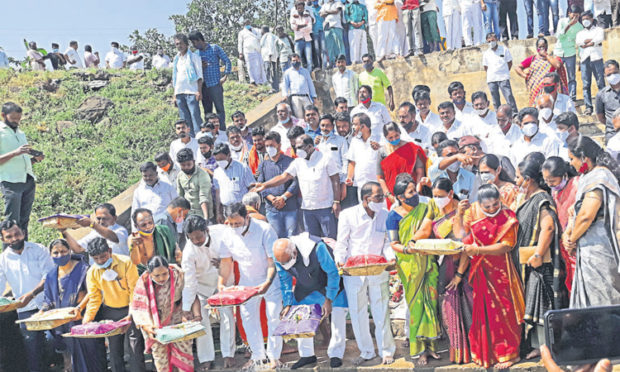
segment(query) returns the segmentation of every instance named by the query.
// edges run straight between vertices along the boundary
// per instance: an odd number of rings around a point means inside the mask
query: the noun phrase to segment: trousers
[[[266,304],[266,312],[268,324],[268,333],[267,348],[266,353],[264,344],[260,316],[260,305],[262,297],[256,296],[240,306],[241,317],[249,346],[252,354],[252,360],[263,360],[267,357],[271,360],[276,360],[280,358],[282,347],[282,337],[273,336],[273,332],[279,323],[279,318],[282,307],[282,296],[279,286],[272,285],[264,296]]]
[[[479,45],[483,42],[483,33],[482,26],[483,24],[481,7],[479,3],[475,3],[470,5],[464,5],[461,10],[462,28],[463,38],[466,46]]]
[[[337,223],[331,208],[325,208],[314,210],[302,209],[304,225],[304,230],[315,236],[322,237],[329,237],[336,240],[337,234]]]
[[[583,87],[584,105],[585,103],[586,107],[592,109],[592,99],[591,90],[592,76],[593,74],[599,91],[605,87],[604,70],[604,64],[602,59],[595,61],[591,61],[589,57],[586,60],[581,62],[581,71]]]
[[[461,48],[462,44],[462,37],[461,14],[454,9],[452,14],[444,17],[444,22],[446,29],[446,49],[448,50]]]
[[[360,29],[351,28],[348,32],[349,37],[350,49],[350,56],[352,63],[361,63],[361,58],[364,54],[368,53],[368,49],[367,36],[366,30]]]
[[[180,118],[186,122],[190,128],[191,135],[193,136],[200,131],[201,124],[203,123],[200,111],[200,106],[195,94],[176,94],[176,101],[180,116]]]
[[[42,361],[41,359],[42,355],[41,351],[45,340],[45,333],[42,331],[27,331],[25,324],[21,323],[20,326],[20,331],[24,340],[25,352],[24,356],[27,360],[28,368],[30,372],[38,372],[43,371]],[[30,310],[28,311],[18,312],[18,320],[27,319],[39,311],[37,310]]]
[[[505,81],[493,82],[487,82],[492,98],[493,104],[496,110],[498,109],[501,104],[500,97],[500,89],[507,103],[512,107],[513,113],[517,113],[518,109],[516,103],[511,87],[510,80],[503,80]]]
[[[333,307],[331,314],[331,338],[328,346],[327,353],[329,358],[338,358],[342,359],[344,355],[346,344],[346,319],[347,309],[340,307]],[[297,339],[299,356],[302,357],[309,357],[315,355],[314,348],[314,338],[302,338]]]
[[[304,107],[307,105],[312,104],[312,103],[311,99],[307,96],[290,96],[290,103],[293,114],[296,118],[303,118],[304,116]]]
[[[368,310],[369,304],[375,327],[375,338],[377,345],[377,349],[381,357],[393,356],[396,348],[391,329],[390,322],[389,302],[388,273],[386,272],[376,276],[344,276],[343,280],[347,297],[352,328],[362,358],[366,359],[370,359],[376,356],[373,341],[370,332]]]
[[[13,183],[4,181],[0,183],[0,189],[3,195],[5,207],[4,210],[4,217],[8,220],[15,220],[24,233],[27,241],[28,235],[28,228],[29,220],[34,200],[36,187],[34,178],[28,174],[25,183]]]
[[[225,113],[223,92],[223,88],[222,84],[217,84],[214,86],[208,87],[203,84],[202,91],[202,101],[203,109],[205,116],[209,113],[213,112],[213,108],[214,106],[220,121],[220,130],[225,131],[226,127],[226,120]]]
[[[390,21],[381,21],[383,20],[377,22],[377,44],[375,50],[376,50],[377,58],[380,59],[385,57],[393,51],[396,32],[396,25],[394,20]]]
[[[215,353],[212,330],[209,315],[209,310],[205,308],[207,304],[206,298],[199,296],[202,320],[201,322],[206,328],[206,334],[196,339],[197,356],[200,363],[211,361],[215,360]],[[234,357],[235,349],[235,320],[233,315],[232,308],[222,308],[218,310],[220,315],[220,346],[222,357]]]
[[[423,48],[422,32],[420,14],[420,8],[415,9],[409,9],[403,10],[403,16],[405,25],[409,48],[408,52],[411,54],[415,52],[421,55]]]
[[[145,372],[146,370],[144,355],[144,340],[141,332],[136,327],[133,321],[130,327],[126,334],[108,337],[108,342],[110,354],[110,362],[112,372],[125,372],[124,352],[125,338],[129,341],[130,365],[131,372]],[[97,315],[96,320],[112,320],[117,321],[125,318],[128,314],[128,307],[118,308],[114,308],[102,305]]]

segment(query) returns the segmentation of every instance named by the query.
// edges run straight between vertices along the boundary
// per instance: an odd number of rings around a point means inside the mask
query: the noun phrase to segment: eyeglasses
[[[383,202],[385,200],[385,196],[381,194],[377,194],[375,195],[371,195],[369,198],[369,200],[371,200],[375,202]]]

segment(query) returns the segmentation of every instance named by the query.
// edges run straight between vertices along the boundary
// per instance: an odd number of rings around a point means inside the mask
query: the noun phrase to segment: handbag
[[[519,247],[519,263],[523,265],[527,263],[531,256],[532,257],[536,252],[537,246],[528,246],[526,247]],[[551,253],[549,248],[545,254],[544,253],[543,259],[543,263],[551,263]]]

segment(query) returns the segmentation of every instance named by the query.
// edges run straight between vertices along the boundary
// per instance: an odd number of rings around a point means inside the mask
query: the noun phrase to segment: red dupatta
[[[255,144],[251,149],[248,156],[248,165],[254,175],[256,175],[256,172],[258,168],[260,161],[260,160],[259,156]]]
[[[418,181],[413,173],[416,163],[419,158],[423,165],[425,165],[427,161],[426,155],[421,147],[411,142],[407,142],[407,143],[394,151],[384,159],[381,162],[381,167],[388,190],[392,191],[395,183],[396,176],[401,173],[406,173],[411,174],[416,182]],[[389,209],[391,203],[387,199],[388,207]]]
[[[574,177],[569,179],[564,189],[558,192],[552,192],[553,198],[556,204],[559,222],[563,230],[566,228],[569,220],[569,210],[575,203],[579,177]],[[572,283],[576,266],[576,257],[569,254],[563,246],[563,242],[560,238],[560,253],[565,262],[566,272],[565,284],[570,295],[572,289]]]

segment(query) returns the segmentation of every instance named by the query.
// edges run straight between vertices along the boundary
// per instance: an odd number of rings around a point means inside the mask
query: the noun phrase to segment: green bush
[[[35,220],[56,213],[90,213],[95,205],[111,199],[140,179],[138,165],[145,161],[152,160],[156,152],[168,150],[170,142],[175,138],[173,123],[177,120],[178,112],[171,102],[172,90],[171,84],[157,85],[170,79],[171,71],[149,71],[142,73],[127,71],[115,71],[107,86],[95,92],[85,89],[84,73],[63,71],[16,73],[10,70],[0,70],[0,102],[12,101],[18,103],[24,110],[21,126],[33,148],[44,152],[45,158],[42,163],[34,165],[34,172],[37,178],[37,190],[29,229],[30,235],[29,240],[45,244],[54,237],[54,230],[44,228]],[[269,87],[256,87],[228,81],[225,85],[225,103],[227,116],[238,110],[247,111],[257,105],[268,96]],[[88,96],[99,96],[111,100],[114,104],[103,119],[96,123],[78,119],[75,114],[77,108]],[[43,83],[60,79],[59,87],[54,93],[42,88]],[[94,70],[85,73],[95,74]]]

